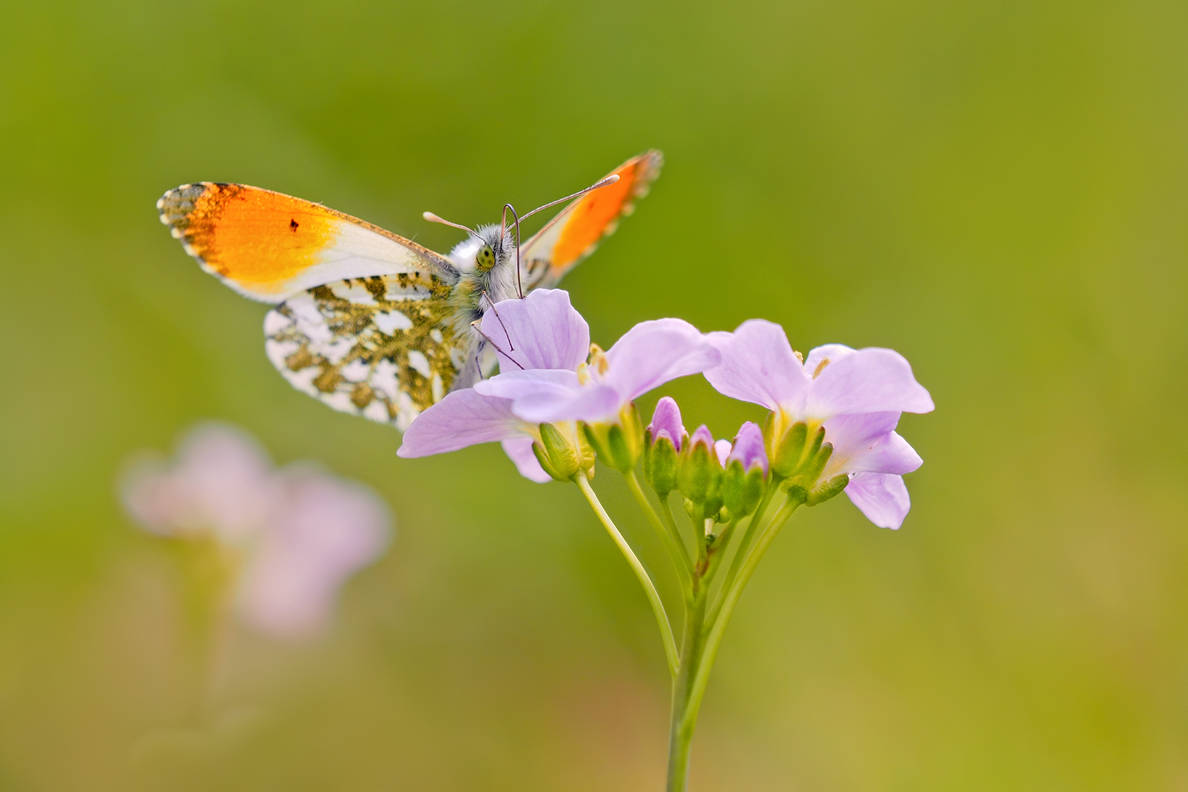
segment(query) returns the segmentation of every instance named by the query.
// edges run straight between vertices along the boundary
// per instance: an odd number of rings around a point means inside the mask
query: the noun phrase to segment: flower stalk
[[[574,480],[636,575],[644,589],[659,627],[671,675],[679,674],[680,656],[677,650],[670,622],[661,599],[648,573],[603,507],[584,472],[578,471]]]

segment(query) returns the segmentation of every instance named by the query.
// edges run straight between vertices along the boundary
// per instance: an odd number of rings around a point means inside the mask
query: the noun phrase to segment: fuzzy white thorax
[[[516,277],[516,248],[511,231],[506,231],[501,238],[499,225],[490,224],[478,227],[477,231],[478,237],[469,236],[450,251],[449,258],[464,279],[472,281],[480,292],[486,292],[492,302],[498,302],[518,296]],[[495,255],[495,265],[484,273],[477,268],[476,257],[483,245],[489,245]],[[480,310],[485,311],[488,306],[484,298]]]

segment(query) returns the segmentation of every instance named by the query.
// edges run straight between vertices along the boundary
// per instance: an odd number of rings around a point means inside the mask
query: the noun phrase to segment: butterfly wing
[[[265,318],[266,351],[271,362],[292,385],[338,410],[406,428],[413,418],[454,387],[470,384],[477,378],[478,336],[458,319],[451,299],[459,275],[449,260],[400,236],[321,205],[266,190],[237,184],[197,183],[170,190],[157,202],[161,219],[205,270],[248,298],[278,304]]]
[[[161,220],[203,268],[246,297],[276,304],[299,292],[339,280],[362,277],[425,273],[456,280],[457,275],[447,258],[378,227],[312,202],[245,185],[205,182],[185,185],[169,191],[157,202]]]
[[[399,274],[341,280],[299,293],[269,312],[265,320],[266,350],[270,361],[293,386],[340,411],[395,425],[402,432],[422,410],[439,401],[453,387],[468,387],[478,377],[479,336],[464,323],[457,322],[450,283],[431,274]]]
[[[611,173],[621,178],[616,182],[588,193],[569,204],[542,229],[524,244],[521,250],[526,289],[553,287],[571,269],[592,253],[603,238],[614,232],[620,218],[633,212],[636,201],[646,195],[653,181],[658,177],[663,158],[659,151],[650,150],[629,160]]]

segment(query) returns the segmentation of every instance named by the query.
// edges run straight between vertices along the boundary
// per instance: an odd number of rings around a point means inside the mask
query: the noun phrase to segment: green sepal
[[[802,462],[808,432],[806,423],[799,421],[793,424],[780,438],[769,437],[769,455],[772,472],[781,478],[789,478]],[[767,430],[768,435],[772,430],[773,419],[769,419]]]
[[[557,481],[567,482],[571,482],[573,478],[567,478],[561,475],[554,467],[552,462],[540,442],[534,442],[532,446],[533,452],[541,466],[550,477]]]
[[[820,443],[824,435],[824,429],[819,432],[815,443],[813,453],[796,473],[796,477],[810,487],[817,482],[833,452],[833,447],[831,443]]]
[[[809,506],[814,506],[824,502],[834,497],[844,491],[849,482],[849,474],[842,474],[832,478],[809,492],[805,503]]]
[[[539,427],[541,438],[540,442],[533,445],[533,450],[545,471],[557,481],[572,481],[582,466],[577,450],[557,427],[548,423],[541,423]]]
[[[627,474],[634,469],[644,450],[644,434],[637,407],[633,403],[620,412],[618,423],[582,424],[583,434],[603,464]]]
[[[644,479],[655,492],[662,497],[667,496],[677,485],[678,453],[672,441],[666,435],[653,443],[650,430],[645,433],[643,460],[643,469]]]

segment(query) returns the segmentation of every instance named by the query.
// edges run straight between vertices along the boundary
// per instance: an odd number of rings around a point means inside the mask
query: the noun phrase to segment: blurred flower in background
[[[131,517],[148,532],[180,540],[213,540],[227,569],[236,615],[255,630],[283,640],[314,637],[328,625],[339,589],[353,573],[375,560],[385,551],[393,532],[392,517],[385,503],[369,488],[322,471],[311,463],[296,463],[277,469],[262,446],[243,430],[221,423],[203,423],[190,430],[181,441],[174,460],[157,453],[144,453],[130,465],[119,483],[122,500]]]

